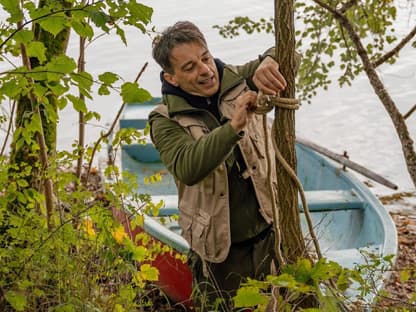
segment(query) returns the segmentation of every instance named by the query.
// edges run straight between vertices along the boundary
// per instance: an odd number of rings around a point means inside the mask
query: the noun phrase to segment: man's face
[[[173,48],[171,52],[171,61],[173,69],[173,74],[164,73],[164,78],[170,83],[179,87],[186,92],[195,95],[206,97],[214,95],[219,89],[219,74],[213,58],[207,48],[203,45],[197,42],[189,43],[181,44]]]

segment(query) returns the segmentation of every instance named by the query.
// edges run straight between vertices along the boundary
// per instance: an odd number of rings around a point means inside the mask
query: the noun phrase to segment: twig
[[[0,155],[3,155],[7,144],[8,139],[10,135],[13,122],[13,119],[16,106],[16,101],[13,101],[11,113],[10,111],[10,118],[7,131],[6,134],[1,150]]]
[[[349,9],[356,4],[357,4],[358,0],[349,0],[351,1],[346,2],[338,11],[342,14],[346,12]]]
[[[416,26],[414,26],[414,28],[410,31],[408,35],[401,40],[397,45],[397,46],[382,56],[374,62],[373,61],[373,66],[376,67],[380,66],[382,64],[395,55],[397,55],[402,48],[416,35]]]
[[[76,175],[79,180],[81,178],[83,158],[84,154],[85,131],[85,118],[84,114],[81,110],[79,113],[79,119],[78,123],[79,129],[79,144],[77,164],[76,171]],[[78,60],[78,73],[81,73],[85,71],[85,46],[86,38],[81,36],[79,39],[79,46],[80,52]],[[85,99],[84,93],[80,92],[79,95],[80,100],[84,101]]]
[[[126,104],[125,101],[121,106],[109,130],[105,133],[101,135],[94,145],[89,163],[87,169],[86,176],[86,180],[87,182],[89,178],[89,174],[92,167],[92,163],[94,159],[95,154],[102,140],[110,136],[114,129],[119,119]],[[148,62],[146,62],[138,74],[134,81],[136,83],[139,79],[145,70],[148,64]]]
[[[409,116],[410,118],[410,115],[416,111],[416,104],[402,117],[406,120]]]

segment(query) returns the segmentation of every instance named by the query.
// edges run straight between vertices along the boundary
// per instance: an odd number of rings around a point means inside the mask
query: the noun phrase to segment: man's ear
[[[163,78],[168,82],[173,85],[177,87],[178,85],[179,87],[179,84],[176,79],[175,76],[175,75],[167,73],[168,72],[164,72],[163,74]]]

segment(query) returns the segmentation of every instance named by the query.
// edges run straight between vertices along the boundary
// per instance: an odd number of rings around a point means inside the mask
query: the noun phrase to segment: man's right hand
[[[238,133],[245,127],[257,106],[256,102],[257,100],[257,93],[253,91],[249,91],[239,96],[236,100],[236,105],[235,109],[234,114],[230,122],[230,123],[234,130]]]

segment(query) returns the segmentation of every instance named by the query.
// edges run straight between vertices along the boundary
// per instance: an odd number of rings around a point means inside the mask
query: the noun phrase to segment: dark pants
[[[210,310],[223,311],[232,311],[232,299],[240,285],[248,277],[259,280],[264,279],[267,275],[271,274],[271,265],[272,259],[275,259],[274,244],[274,233],[271,226],[254,238],[240,243],[232,244],[230,250],[229,254],[224,262],[220,263],[206,263],[206,270],[208,277],[204,276],[203,264],[199,256],[195,253],[191,252],[189,258],[191,267],[193,274],[193,300],[197,310],[204,311]]]

